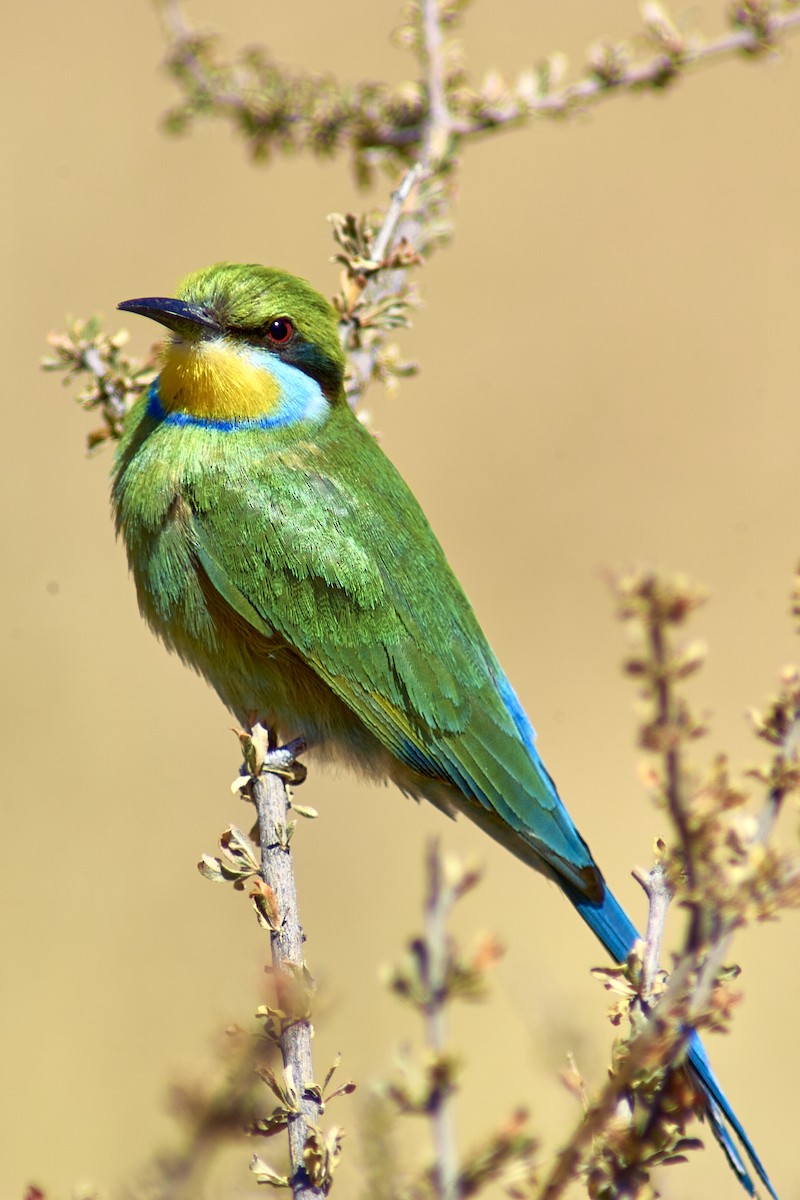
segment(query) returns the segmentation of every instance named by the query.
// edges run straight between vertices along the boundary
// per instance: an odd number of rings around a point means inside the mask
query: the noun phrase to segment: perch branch
[[[306,1166],[306,1148],[310,1132],[318,1125],[322,1107],[321,1099],[312,1088],[314,1078],[311,1049],[311,1026],[303,999],[305,966],[303,951],[304,936],[299,919],[295,879],[287,829],[287,815],[290,803],[285,778],[274,769],[250,777],[250,794],[256,808],[261,858],[259,877],[266,890],[264,907],[268,915],[273,969],[281,1008],[286,1012],[278,1039],[289,1101],[287,1123],[294,1200],[309,1200],[323,1196],[325,1191],[311,1183]],[[290,762],[299,748],[290,747]],[[284,751],[271,751],[276,756]]]

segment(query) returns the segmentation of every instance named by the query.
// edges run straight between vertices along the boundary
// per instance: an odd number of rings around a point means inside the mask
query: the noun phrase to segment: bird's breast
[[[162,372],[151,394],[151,412],[174,424],[191,425],[231,432],[255,428],[271,429],[303,422],[319,425],[329,414],[329,406],[318,380],[264,348],[223,336],[218,338],[174,341],[165,349]]]
[[[201,420],[218,421],[241,421],[273,416],[280,406],[281,386],[274,373],[242,353],[226,338],[193,341],[180,341],[170,344],[165,354],[158,390],[160,401],[165,413],[184,412]]]

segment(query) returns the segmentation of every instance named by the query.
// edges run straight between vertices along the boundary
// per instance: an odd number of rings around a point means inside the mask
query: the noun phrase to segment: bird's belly
[[[281,740],[300,738],[325,758],[343,761],[360,772],[384,780],[392,777],[403,790],[421,794],[404,768],[355,713],[280,634],[260,631],[228,603],[199,563],[192,542],[189,504],[179,492],[163,499],[162,518],[133,537],[125,520],[120,522],[143,616],[160,639],[209,682],[243,727],[255,717],[270,727]]]
[[[278,632],[269,637],[255,629],[223,599],[197,563],[184,577],[184,586],[168,607],[148,571],[132,561],[142,613],[159,637],[213,686],[225,705],[243,726],[257,719],[273,730],[282,742],[301,737],[309,747],[329,759],[344,760],[367,774],[386,774],[386,752],[371,732]]]

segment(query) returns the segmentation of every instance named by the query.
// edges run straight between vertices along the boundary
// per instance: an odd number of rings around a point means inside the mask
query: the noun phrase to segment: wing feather
[[[335,479],[271,459],[268,477],[254,477],[226,495],[225,505],[205,503],[201,493],[189,498],[192,515],[191,537],[199,560],[216,590],[241,617],[260,632],[278,632],[391,753],[417,773],[453,785],[460,804],[494,834],[531,861],[536,859],[591,897],[601,886],[589,851],[566,812],[534,746],[533,733],[415,499],[382,455],[381,472],[388,473],[392,488],[366,490],[340,469]]]

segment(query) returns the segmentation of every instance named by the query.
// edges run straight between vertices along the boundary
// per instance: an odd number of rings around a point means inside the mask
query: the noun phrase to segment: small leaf
[[[331,1185],[333,1173],[340,1161],[343,1130],[336,1126],[325,1135],[315,1126],[311,1125],[303,1153],[303,1162],[311,1184],[327,1193]]]
[[[316,819],[319,815],[318,810],[310,806],[298,805],[292,801],[292,810],[299,816],[308,819]]]
[[[278,931],[281,927],[281,920],[277,897],[273,889],[257,876],[251,883],[249,896],[253,903],[260,925],[273,931]]]
[[[254,1156],[250,1164],[250,1169],[259,1184],[263,1184],[278,1188],[290,1188],[290,1183],[288,1177],[278,1173],[256,1154]]]
[[[213,882],[227,882],[219,860],[209,855],[203,854],[197,865],[199,870],[203,877]]]
[[[285,1011],[266,1004],[259,1005],[255,1013],[255,1018],[264,1018],[274,1020],[283,1020],[287,1015]]]
[[[333,1076],[340,1065],[342,1056],[340,1052],[338,1052],[333,1063],[326,1074],[321,1091],[325,1092]]]
[[[250,870],[257,871],[259,867],[259,859],[256,847],[249,837],[241,831],[237,826],[231,825],[222,837],[220,843],[223,849],[232,857],[243,861]]]
[[[290,1067],[285,1068],[283,1081],[279,1080],[276,1074],[270,1067],[264,1065],[259,1068],[257,1073],[268,1086],[286,1111],[293,1114],[301,1111],[296,1091],[292,1082]]]
[[[283,1106],[276,1106],[268,1116],[258,1118],[252,1123],[251,1132],[255,1135],[266,1137],[271,1137],[287,1128],[290,1114]]]

